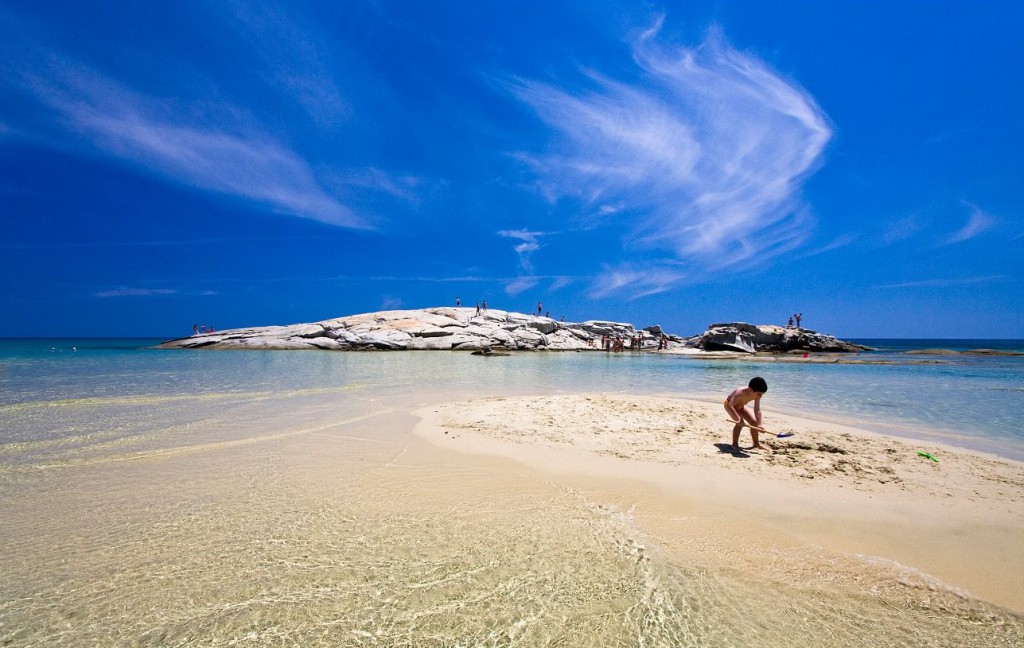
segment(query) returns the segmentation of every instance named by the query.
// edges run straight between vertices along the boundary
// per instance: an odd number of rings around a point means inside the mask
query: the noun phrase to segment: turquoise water
[[[929,438],[997,449],[1009,456],[1024,454],[1013,417],[1021,407],[1021,356],[909,356],[897,345],[858,357],[898,364],[827,364],[748,358],[733,360],[650,354],[526,353],[490,358],[447,352],[182,351],[149,349],[157,340],[67,340],[0,340],[0,645],[193,646],[624,646],[851,646],[1022,645],[1020,616],[971,597],[908,565],[823,550],[819,543],[794,543],[790,528],[778,528],[777,512],[762,524],[725,506],[705,510],[701,493],[681,499],[662,489],[638,489],[634,480],[590,483],[437,448],[410,435],[414,412],[431,403],[481,396],[592,392],[696,397],[714,402],[756,373],[768,379],[765,415],[789,411]],[[757,537],[757,552],[736,538]]]
[[[1024,433],[1018,420],[1024,412],[1024,355],[996,355],[915,353],[927,349],[1024,351],[1024,340],[861,340],[877,350],[850,357],[866,364],[785,362],[769,358],[713,359],[658,354],[534,353],[484,359],[461,353],[421,352],[350,353],[269,351],[218,352],[151,349],[158,339],[45,339],[41,340],[0,340],[0,448],[0,461],[29,462],[40,460],[33,448],[59,455],[59,450],[114,443],[123,438],[141,440],[217,421],[278,415],[283,394],[291,404],[326,397],[359,409],[431,391],[440,400],[453,396],[590,391],[648,394],[670,394],[716,400],[754,375],[766,377],[770,388],[763,407],[814,418],[852,422],[870,429],[926,440],[938,440],[1024,460]]]

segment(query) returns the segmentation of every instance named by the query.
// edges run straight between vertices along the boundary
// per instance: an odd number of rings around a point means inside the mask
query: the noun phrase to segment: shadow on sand
[[[749,458],[751,455],[743,451],[744,450],[734,448],[731,444],[725,443],[716,443],[715,445],[722,454],[730,454],[738,458]]]

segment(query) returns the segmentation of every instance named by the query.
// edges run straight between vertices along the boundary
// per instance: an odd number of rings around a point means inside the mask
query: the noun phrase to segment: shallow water
[[[499,358],[482,358],[459,353],[370,353],[162,351],[145,348],[155,340],[0,340],[0,443],[68,443],[121,439],[210,419],[231,418],[233,409],[280,396],[346,394],[357,403],[363,396],[384,400],[431,386],[454,394],[543,393],[578,391],[677,394],[716,401],[754,375],[763,375],[770,386],[763,406],[805,416],[852,422],[881,431],[944,441],[1024,460],[1024,431],[1017,414],[1024,409],[1024,356],[925,356],[905,354],[943,341],[870,341],[882,350],[857,357],[898,364],[831,364],[779,362],[769,358],[714,360],[657,354],[531,353]],[[958,342],[960,350],[986,347],[1019,352],[1021,341],[972,340]]]
[[[889,397],[910,378],[835,365],[786,367],[759,363],[582,354],[534,354],[496,359],[441,353],[167,352],[137,350],[134,343],[81,342],[64,347],[43,343],[2,355],[0,415],[0,645],[394,646],[965,645],[1019,645],[1024,638],[1022,617],[980,602],[901,566],[795,547],[756,555],[734,541],[747,533],[689,510],[686,502],[641,495],[635,486],[586,488],[506,462],[451,455],[410,436],[412,408],[471,395],[589,391],[684,393],[715,397],[754,370],[767,376],[779,406],[799,408],[803,397],[814,402],[822,384],[839,394],[878,379]]]

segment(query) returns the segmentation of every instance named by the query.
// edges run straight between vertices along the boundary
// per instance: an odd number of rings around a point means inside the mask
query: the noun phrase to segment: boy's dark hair
[[[756,377],[751,379],[748,385],[749,388],[756,392],[761,393],[766,393],[768,389],[766,381],[760,377]]]

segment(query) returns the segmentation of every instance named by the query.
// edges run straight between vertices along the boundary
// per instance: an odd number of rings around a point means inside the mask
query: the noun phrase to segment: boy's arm
[[[755,418],[756,422],[759,427],[762,425],[762,416],[760,406],[760,398],[756,398],[754,401],[754,410]]]

